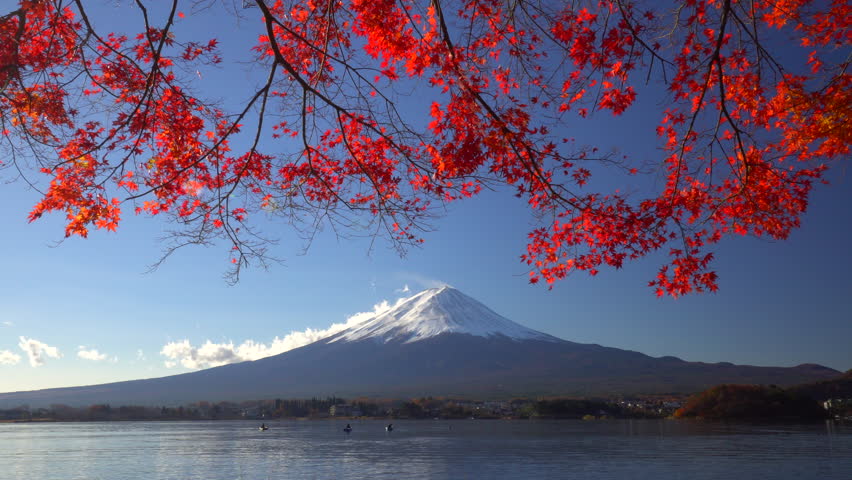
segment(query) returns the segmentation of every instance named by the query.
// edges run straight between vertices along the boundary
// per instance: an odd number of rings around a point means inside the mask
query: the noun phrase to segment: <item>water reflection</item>
[[[782,480],[796,478],[849,479],[852,471],[852,427],[830,423],[807,425],[760,425],[664,421],[620,420],[602,421],[394,421],[394,432],[387,432],[383,421],[353,422],[353,433],[344,435],[341,424],[333,421],[286,421],[269,423],[270,430],[261,433],[253,422],[156,422],[20,424],[0,424],[0,479],[185,479],[374,478],[440,479],[445,478],[572,478],[583,479],[628,478],[634,479],[685,478],[692,480],[730,478]]]

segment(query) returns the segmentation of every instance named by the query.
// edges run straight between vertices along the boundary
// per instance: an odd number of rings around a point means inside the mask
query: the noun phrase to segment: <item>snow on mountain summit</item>
[[[558,338],[530,329],[504,318],[476,300],[449,286],[425,290],[413,296],[391,309],[335,335],[329,339],[328,343],[340,341],[348,342],[374,338],[383,342],[400,341],[407,343],[415,342],[446,333],[457,333],[485,337],[500,335],[516,340],[538,340],[560,342]]]

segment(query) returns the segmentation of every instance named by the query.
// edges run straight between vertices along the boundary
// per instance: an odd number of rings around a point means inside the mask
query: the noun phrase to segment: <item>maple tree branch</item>
[[[673,66],[675,64],[659,55],[654,48],[647,44],[637,31],[631,17],[625,10],[622,0],[615,0],[621,14],[621,16],[624,20],[634,39],[638,41],[643,47],[647,51],[652,55],[652,59],[655,58],[662,62],[664,69],[666,64]]]
[[[725,0],[722,9],[722,18],[720,24],[717,41],[713,53],[710,55],[706,72],[703,76],[704,81],[702,87],[701,92],[695,105],[695,110],[692,115],[689,124],[681,142],[678,157],[678,164],[676,168],[675,180],[672,187],[671,202],[674,203],[680,181],[682,167],[686,150],[687,142],[691,139],[697,119],[703,108],[705,97],[710,85],[713,68],[715,64],[721,74],[723,67],[720,56],[721,48],[724,42],[725,29],[731,4],[731,0]]]
[[[718,65],[717,79],[720,93],[720,109],[733,129],[739,151],[740,150],[745,168],[746,176],[745,180],[741,180],[744,189],[748,181],[749,165],[746,157],[747,153],[742,137],[742,132],[728,110],[726,103],[725,84],[724,76],[722,73],[722,66],[720,62]]]
[[[326,39],[324,48],[319,48],[303,35],[287,26],[271,13],[262,0],[256,0],[257,5],[261,7],[265,20],[271,22],[299,41],[303,45],[322,56],[323,61],[334,61],[345,67],[346,75],[353,75],[360,81],[364,82],[375,92],[383,97],[387,103],[393,106],[393,111],[397,110],[395,104],[383,94],[381,89],[376,87],[374,82],[360,73],[361,68],[355,68],[342,58],[329,54],[328,44]],[[317,88],[317,81],[305,81],[301,75],[296,74],[295,69],[280,53],[280,48],[275,40],[271,29],[267,27],[267,33],[273,50],[276,56],[281,56],[275,60],[283,66],[290,76],[297,80],[306,92],[311,92],[339,113],[349,113],[349,111],[320,92]],[[372,125],[368,123],[361,123],[376,133],[381,133]],[[382,134],[387,140],[394,141],[390,136]],[[403,148],[395,148],[399,153],[404,154]]]
[[[328,0],[326,4],[326,15],[329,19],[324,32],[324,38],[323,47],[319,49],[322,54],[322,59],[315,76],[315,83],[319,82],[328,58],[330,35],[329,35],[332,23],[331,18],[333,15],[332,5],[335,0]]]
[[[489,103],[484,100],[479,92],[469,84],[465,75],[461,70],[455,55],[455,47],[452,42],[439,0],[430,0],[436,12],[443,40],[447,48],[451,63],[457,74],[460,82],[467,92],[475,98],[477,102],[500,127],[505,136],[514,136],[514,132],[509,129],[503,118],[494,111]],[[510,147],[515,153],[520,162],[533,177],[551,193],[551,199],[559,199],[572,208],[580,210],[583,206],[555,191],[554,187],[546,178],[537,165],[530,161],[525,161],[521,153],[513,141],[509,141]],[[526,142],[521,142],[530,159],[535,157],[533,150]],[[575,199],[580,198],[568,192]]]
[[[344,67],[344,75],[349,76],[354,85],[364,81],[370,91],[380,96],[385,101],[388,117],[394,117],[400,121],[394,122],[389,119],[389,123],[394,126],[395,131],[400,134],[406,133],[416,137],[425,143],[421,136],[408,127],[402,116],[397,109],[396,103],[386,96],[382,90],[376,86],[374,82],[361,73],[362,68],[355,68],[343,59],[329,54],[327,47],[327,38],[325,43],[326,48],[320,49],[315,46],[306,38],[298,32],[293,30],[273,16],[271,20],[281,28],[305,45],[322,55],[323,62],[330,60],[337,62]],[[402,146],[398,144],[393,136],[380,131],[371,123],[357,120],[363,125],[379,134],[393,146],[395,151],[403,157],[407,163],[421,170],[425,169],[424,165],[410,156]],[[337,111],[338,116],[342,114],[350,114],[349,110],[343,108],[336,104],[325,102]],[[312,82],[309,92],[316,93],[316,82]],[[375,116],[368,103],[366,107],[368,109],[371,117]],[[276,44],[275,51],[280,51]],[[399,129],[404,126],[405,132]],[[365,98],[362,94],[360,98]]]
[[[234,175],[235,179],[233,186],[224,196],[227,201],[236,190],[245,173],[248,169],[253,157],[257,152],[257,146],[259,145],[265,114],[264,116],[268,99],[269,91],[274,80],[277,65],[273,64],[268,77],[266,83],[257,93],[262,96],[261,104],[258,113],[258,124],[255,130],[255,136],[252,144],[249,150],[247,159],[241,170]],[[222,197],[220,190],[216,189],[219,197],[219,201],[218,205],[221,205]],[[252,99],[251,104],[255,102],[257,97]],[[236,121],[232,123],[235,125],[240,121]],[[249,111],[246,108],[244,112]]]
[[[257,3],[265,18],[269,41],[276,63],[280,64],[287,72],[301,87],[303,91],[302,126],[302,132],[303,142],[311,170],[330,194],[349,209],[355,208],[350,202],[340,197],[336,189],[327,183],[321,174],[320,176],[312,163],[310,152],[315,151],[310,145],[306,137],[307,127],[305,122],[308,112],[304,104],[304,100],[308,94],[312,95],[334,110],[337,117],[347,116],[387,141],[394,151],[398,153],[412,165],[417,164],[407,153],[405,148],[398,144],[395,139],[379,129],[374,123],[366,121],[359,116],[355,115],[318,90],[315,85],[305,79],[282,54],[271,25],[276,24],[286,29],[271,13],[268,8],[262,0],[258,0]],[[362,172],[369,176],[363,165],[359,163]],[[311,45],[306,39],[300,37],[304,43]],[[364,79],[359,73],[358,77]]]
[[[15,45],[13,62],[0,66],[0,72],[6,71],[5,77],[0,85],[0,94],[4,93],[6,88],[15,76],[20,80],[20,76],[18,63],[19,53],[19,46],[25,30],[26,18],[26,12],[24,8],[20,8],[0,18],[0,23],[4,23],[14,17],[18,17],[17,28],[13,37],[13,44]],[[22,80],[20,83],[23,84]]]
[[[735,9],[732,8],[730,13],[737,22],[751,39],[756,49],[758,56],[758,65],[762,64],[761,57],[768,59],[770,63],[774,66],[775,70],[781,74],[783,74],[785,70],[783,66],[767,51],[752,28],[756,29],[756,24],[748,25],[740,18]],[[757,20],[752,13],[751,17],[753,21]]]
[[[266,82],[248,89],[232,114],[221,109],[232,100],[217,103],[193,97],[194,82],[177,74],[212,55],[217,44],[178,43],[177,0],[152,10],[152,1],[134,0],[143,30],[130,40],[119,32],[99,37],[81,0],[22,1],[17,11],[1,16],[0,117],[8,168],[29,182],[26,167],[41,167],[50,184],[30,214],[31,221],[47,211],[66,215],[66,235],[86,235],[89,228],[116,228],[122,202],[104,197],[116,191],[127,202],[149,199],[135,210],[153,214],[166,213],[177,226],[170,248],[209,243],[214,237],[231,244],[232,282],[249,262],[265,263],[269,243],[248,220],[261,213],[287,219],[308,242],[326,225],[339,237],[357,227],[374,242],[385,233],[397,248],[420,241],[409,234],[440,206],[499,184],[514,188],[538,220],[552,222],[532,231],[524,260],[550,283],[578,269],[594,274],[600,264],[615,267],[668,245],[682,244],[652,284],[674,296],[714,285],[701,251],[730,232],[782,237],[797,225],[811,185],[825,168],[801,165],[849,155],[849,56],[843,61],[841,27],[831,17],[843,18],[849,7],[721,1],[632,4],[629,0],[562,2],[515,0],[413,3],[407,0],[282,2],[256,0],[266,31],[252,49]],[[649,83],[656,63],[673,99],[657,129],[665,144],[665,187],[637,200],[633,191],[582,194],[588,176],[611,165],[630,166],[576,145],[559,130],[573,126],[567,112],[579,100],[578,116],[609,107],[616,116],[634,103],[637,64],[646,68]],[[778,28],[801,38],[816,53],[789,70],[773,52]],[[288,137],[276,151],[260,153],[271,122],[273,138]],[[419,100],[436,98],[426,118],[410,117]],[[400,99],[419,95],[421,85],[428,92],[408,107]],[[244,118],[255,128],[241,133]]]
[[[57,164],[57,166],[74,161],[102,148],[110,142],[134,120],[141,111],[142,119],[147,118],[149,110],[148,103],[153,96],[153,77],[155,70],[146,74],[147,79],[145,89],[123,122],[116,127],[113,134],[107,136],[95,146],[77,156]],[[94,36],[100,46],[105,48],[134,67],[139,73],[146,72],[135,60],[116,49],[108,42],[98,35],[91,23],[81,0],[74,0],[82,19],[87,28],[86,38],[81,44],[87,42],[89,36]],[[143,131],[140,129],[133,146],[125,157],[114,168],[111,175],[115,174],[119,168],[123,169],[125,164],[142,142]],[[119,97],[113,94],[111,88],[97,80],[89,69],[88,62],[82,62],[88,78],[95,83],[105,92],[117,98]],[[81,47],[80,54],[85,59],[85,52]],[[156,62],[152,69],[158,69]]]
[[[241,112],[237,115],[235,120],[231,122],[228,128],[221,137],[195,160],[184,167],[176,170],[170,178],[165,181],[151,187],[146,191],[126,197],[124,201],[134,200],[155,192],[171,184],[184,173],[200,164],[205,159],[220,147],[237,129],[240,121],[246,116],[251,108],[264,93],[269,89],[270,85],[266,85],[256,92],[248,102]]]

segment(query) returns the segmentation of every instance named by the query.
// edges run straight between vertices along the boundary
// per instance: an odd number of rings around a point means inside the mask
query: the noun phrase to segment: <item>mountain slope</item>
[[[161,405],[206,400],[212,401],[269,398],[293,398],[332,395],[341,396],[408,397],[434,395],[487,398],[539,395],[601,395],[627,393],[695,392],[720,383],[754,383],[788,385],[834,377],[840,372],[813,364],[790,368],[744,366],[688,362],[672,357],[655,358],[636,352],[566,341],[527,328],[502,317],[459,291],[447,287],[424,291],[391,310],[321,341],[271,357],[168,377],[92,386],[0,394],[0,407],[27,403],[33,406],[60,403],[83,405],[95,403]]]
[[[829,399],[836,398],[843,399],[852,398],[852,370],[849,370],[839,377],[806,384],[797,385],[787,390],[808,396],[822,402]]]

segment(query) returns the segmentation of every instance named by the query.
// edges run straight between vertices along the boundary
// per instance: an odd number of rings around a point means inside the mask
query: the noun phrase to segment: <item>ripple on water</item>
[[[726,478],[786,480],[797,478],[852,479],[852,427],[840,425],[792,425],[776,426],[665,421],[464,421],[394,421],[395,431],[386,433],[383,421],[355,421],[351,435],[342,432],[343,424],[333,421],[285,421],[268,423],[272,429],[260,433],[253,421],[0,424],[0,480],[28,478],[50,480],[194,479],[361,478],[391,479],[494,478],[658,479],[663,478],[696,480]]]

